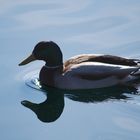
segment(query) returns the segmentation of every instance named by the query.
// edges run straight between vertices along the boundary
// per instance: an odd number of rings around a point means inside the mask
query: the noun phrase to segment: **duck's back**
[[[79,64],[85,62],[100,62],[108,64],[122,65],[127,66],[135,66],[139,63],[136,62],[136,59],[129,59],[121,57],[110,55],[94,54],[81,54],[83,55],[78,55],[73,57],[66,61],[65,61],[64,65],[65,67],[65,71],[71,67],[72,65]],[[138,61],[140,61],[139,59]]]

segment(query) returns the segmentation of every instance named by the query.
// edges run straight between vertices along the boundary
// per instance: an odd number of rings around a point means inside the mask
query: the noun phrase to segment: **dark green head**
[[[32,61],[37,60],[41,60],[45,61],[47,66],[58,66],[63,64],[63,58],[62,53],[58,45],[55,43],[51,41],[41,41],[43,42],[39,42],[35,47],[31,55],[26,59],[19,64],[20,65],[24,65],[30,63]]]

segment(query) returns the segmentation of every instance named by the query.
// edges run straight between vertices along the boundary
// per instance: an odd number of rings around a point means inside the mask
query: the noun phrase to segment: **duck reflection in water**
[[[127,95],[132,94],[138,94],[138,92],[136,86],[115,86],[107,88],[96,89],[92,90],[62,90],[54,88],[47,87],[42,85],[41,90],[45,91],[45,94],[47,98],[44,102],[37,104],[38,103],[33,103],[29,101],[22,101],[21,104],[30,109],[35,113],[40,121],[50,123],[48,122],[53,122],[57,120],[61,115],[64,109],[64,105],[65,105],[64,101],[64,97],[66,97],[72,100],[81,102],[90,103],[92,102],[93,103],[106,101],[111,100],[119,100],[121,99],[126,100],[130,97]]]
[[[62,113],[64,108],[64,94],[60,92],[57,91],[59,90],[54,90],[50,88],[48,88],[45,93],[45,94],[47,97],[47,98],[44,102],[37,104],[38,103],[33,103],[29,101],[25,101],[27,100],[21,102],[21,104],[30,109],[34,112],[35,112],[35,113],[40,121],[45,122],[52,122],[58,119]]]

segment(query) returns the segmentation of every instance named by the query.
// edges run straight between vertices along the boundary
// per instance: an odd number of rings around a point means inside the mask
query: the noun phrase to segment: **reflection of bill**
[[[64,96],[72,100],[82,102],[88,103],[95,102],[99,102],[111,100],[118,100],[122,99],[127,100],[127,98],[130,98],[127,95],[130,94],[137,94],[137,89],[133,86],[115,86],[107,88],[98,89],[90,90],[62,90],[54,88],[46,87],[42,86],[43,93],[45,90],[45,96],[46,94],[47,98],[44,102],[38,104],[27,101],[22,101],[21,104],[30,109],[35,113],[40,121],[45,122],[53,122],[57,120],[61,115],[63,111],[64,107]],[[124,93],[129,93],[126,95],[126,94],[124,96]],[[37,89],[38,91],[38,88]]]

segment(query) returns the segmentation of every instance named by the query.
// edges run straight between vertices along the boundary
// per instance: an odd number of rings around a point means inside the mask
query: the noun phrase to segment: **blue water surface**
[[[38,41],[47,40],[53,40],[61,47],[64,59],[65,60],[74,55],[85,53],[98,53],[119,55],[121,56],[133,58],[140,58],[140,1],[138,0],[107,0],[109,1],[101,0],[70,0],[72,1],[58,0],[54,1],[50,0],[26,0],[22,1],[14,0],[13,1],[8,0],[0,2],[0,57],[0,68],[1,66],[0,75],[1,80],[0,89],[0,109],[1,113],[0,120],[0,139],[3,140],[47,140],[94,140],[139,140],[140,128],[140,105],[139,86],[137,89],[122,87],[118,90],[112,89],[82,92],[76,91],[73,93],[59,91],[50,89],[45,92],[31,88],[26,83],[30,78],[35,79],[38,75],[39,70],[44,63],[39,61],[30,64],[24,67],[18,67],[18,64],[27,56],[31,53],[33,48]],[[46,95],[58,101],[53,103],[53,107],[54,111],[59,110],[60,115],[55,118],[46,122],[40,121],[42,120],[36,116],[40,116],[35,111],[36,105],[31,110],[21,104],[21,101],[27,100],[37,104],[44,102],[42,107],[46,107]],[[61,95],[59,98],[57,92]],[[47,114],[50,110],[50,108],[46,112]]]

